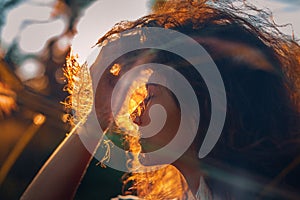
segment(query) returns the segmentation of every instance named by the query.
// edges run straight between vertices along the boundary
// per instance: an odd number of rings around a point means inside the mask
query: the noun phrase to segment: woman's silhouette
[[[294,40],[281,33],[273,23],[268,19],[269,14],[242,1],[236,1],[234,5],[224,1],[161,1],[156,6],[153,13],[133,22],[123,22],[117,25],[97,42],[101,45],[106,42],[113,42],[115,34],[141,27],[159,27],[176,30],[192,38],[205,48],[216,64],[222,76],[225,86],[227,98],[227,115],[223,131],[219,140],[212,151],[203,159],[198,159],[198,153],[208,126],[211,112],[210,107],[210,97],[204,82],[187,61],[169,52],[162,51],[140,50],[129,53],[118,60],[120,65],[130,67],[137,60],[144,59],[148,62],[165,64],[172,67],[181,73],[191,84],[197,96],[201,113],[201,120],[196,138],[190,147],[179,159],[172,163],[183,175],[192,194],[175,197],[179,199],[253,199],[257,198],[268,199],[296,199],[300,197],[296,190],[300,187],[298,179],[299,173],[299,102],[300,47]],[[72,198],[90,160],[91,156],[81,143],[77,135],[73,134],[64,141],[41,170],[23,195],[23,199]],[[173,116],[170,127],[178,123],[176,116],[181,114],[175,96],[164,88],[158,85],[148,85],[148,97],[144,111],[138,116],[133,117],[133,121],[140,125],[149,123],[148,112],[151,105],[158,103],[169,107],[168,113]],[[136,174],[130,174],[127,180],[134,180],[133,187],[136,195],[143,199],[171,199],[167,194],[152,193],[156,186],[149,182],[139,180],[140,176]],[[151,147],[167,143],[173,136],[172,128],[167,128],[160,134],[141,141]],[[98,96],[99,110],[105,110],[109,101],[104,97]],[[106,116],[102,124],[107,126],[112,117]],[[91,146],[97,147],[97,142],[91,140]],[[183,189],[173,185],[173,191]],[[146,152],[154,149],[148,149],[142,145]],[[107,77],[108,84],[110,77],[108,72]]]

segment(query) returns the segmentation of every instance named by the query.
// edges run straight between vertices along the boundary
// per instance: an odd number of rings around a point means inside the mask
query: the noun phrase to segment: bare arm
[[[71,199],[73,198],[81,180],[92,158],[92,156],[82,143],[78,135],[76,134],[70,134],[60,145],[44,165],[21,197],[22,200],[31,199],[29,200],[41,199],[45,200],[49,199]],[[97,142],[92,142],[92,146],[95,150],[97,146]]]

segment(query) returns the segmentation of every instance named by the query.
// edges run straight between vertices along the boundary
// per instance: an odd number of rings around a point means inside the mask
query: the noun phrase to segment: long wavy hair
[[[177,30],[193,38],[206,49],[215,62],[222,76],[225,85],[227,97],[227,117],[221,137],[212,152],[201,161],[203,167],[198,170],[203,170],[207,176],[207,183],[210,188],[221,188],[226,195],[239,198],[237,188],[250,194],[255,193],[255,197],[268,198],[281,197],[296,198],[297,194],[293,189],[300,187],[298,179],[300,170],[299,139],[300,125],[299,121],[300,101],[300,47],[293,35],[286,35],[279,31],[280,26],[272,20],[272,15],[269,11],[259,9],[243,0],[217,0],[213,1],[201,0],[161,0],[154,4],[152,13],[133,22],[124,21],[117,24],[106,34],[98,40],[97,45],[101,46],[110,41],[117,35],[125,31],[141,27],[160,27]],[[191,67],[185,61],[165,52],[157,52],[154,61],[170,65],[182,73],[190,82],[198,97],[202,119],[209,119],[210,113],[210,101],[206,86],[201,77],[195,76]],[[169,199],[173,191],[187,189],[181,175],[179,178],[181,186],[168,184],[173,189],[162,195],[163,189],[158,190],[154,188],[163,186],[154,174],[160,172],[151,172],[143,175],[134,173],[124,175],[124,183],[131,183],[131,189],[140,197],[146,199]],[[199,150],[203,140],[203,134],[199,134],[193,144],[195,151]],[[210,120],[204,120],[200,122],[199,133],[207,129]],[[245,177],[245,187],[238,186],[237,180],[240,176]],[[161,172],[167,176],[168,168]],[[173,181],[169,176],[166,180]],[[145,54],[135,54],[137,57]],[[251,182],[253,176],[256,182]]]

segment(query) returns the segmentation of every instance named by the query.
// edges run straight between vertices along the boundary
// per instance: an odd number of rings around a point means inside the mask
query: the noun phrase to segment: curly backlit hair
[[[300,82],[299,78],[300,72],[298,65],[300,61],[299,54],[299,45],[294,37],[294,33],[291,24],[278,25],[273,21],[273,17],[271,11],[256,8],[254,5],[248,3],[244,0],[191,0],[158,0],[153,6],[153,14],[148,15],[132,22],[124,21],[118,23],[108,32],[98,40],[97,45],[100,45],[114,36],[125,31],[139,27],[162,27],[177,30],[198,30],[201,32],[205,32],[205,27],[208,27],[213,24],[219,25],[225,29],[227,26],[232,25],[252,34],[267,46],[274,50],[276,56],[282,64],[282,69],[291,82],[290,86],[296,102],[300,95],[297,90],[300,86]],[[291,35],[287,35],[281,32],[279,28],[291,26]],[[247,41],[240,38],[234,38],[241,41],[251,43],[251,41]],[[229,38],[231,37],[229,33],[223,36]]]
[[[259,177],[263,177],[257,196],[264,197],[272,195],[285,195],[291,198],[295,198],[295,194],[286,192],[277,188],[283,186],[298,188],[300,184],[295,175],[299,175],[299,146],[300,75],[300,48],[292,32],[291,36],[284,34],[279,30],[281,26],[274,23],[271,12],[259,9],[243,0],[160,0],[154,4],[152,13],[133,22],[125,21],[116,24],[111,30],[98,40],[97,45],[102,46],[118,37],[122,32],[141,27],[160,27],[179,31],[197,40],[211,55],[218,67],[224,80],[228,101],[227,116],[223,132],[219,141],[212,152],[203,161],[203,171],[207,172],[208,185],[215,185],[222,187],[230,193],[234,193],[229,181],[234,169],[242,169]],[[209,96],[198,76],[194,77],[187,63],[165,52],[157,52],[156,60],[166,64],[175,63],[183,65],[173,66],[184,75],[191,83],[197,94],[201,110],[201,116],[209,117],[210,111],[209,107],[210,103]],[[153,193],[155,185],[148,182],[139,182],[140,174],[126,175],[126,183],[133,180],[133,186],[138,196],[147,199],[160,199],[162,195]],[[193,144],[198,150],[204,136],[198,136]],[[200,125],[200,131],[205,131],[209,122],[204,120]],[[229,174],[229,178],[220,179],[220,173],[224,175]],[[154,174],[148,173],[149,181]],[[239,48],[235,50],[230,46]],[[174,184],[174,190],[178,189]]]

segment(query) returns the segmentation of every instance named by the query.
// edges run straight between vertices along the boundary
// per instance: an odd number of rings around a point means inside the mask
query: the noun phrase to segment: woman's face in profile
[[[156,123],[154,117],[161,117],[161,115],[164,115],[165,121],[164,123],[157,125],[155,124],[149,127],[154,127],[151,131],[151,137],[143,138],[143,133],[141,133],[142,136],[140,140],[142,146],[143,152],[149,152],[154,151],[161,148],[170,142],[176,134],[180,123],[180,109],[176,103],[174,98],[168,89],[163,86],[155,84],[149,84],[147,87],[148,94],[144,101],[145,108],[141,115],[134,118],[132,121],[142,128],[151,125],[151,123]],[[159,112],[158,114],[159,116],[152,115],[151,119],[151,110],[155,105],[160,105],[165,111],[165,113]],[[160,127],[155,127],[157,126],[162,126]]]
[[[135,115],[128,120],[130,120],[141,128],[155,125],[155,117],[151,118],[152,107],[158,105],[166,111],[162,115],[166,116],[164,120],[165,122],[160,124],[158,129],[156,128],[150,130],[152,137],[143,138],[143,133],[140,141],[144,152],[150,152],[159,149],[169,143],[177,133],[180,123],[181,115],[180,110],[173,95],[171,94],[170,90],[163,86],[156,84],[146,84],[147,94],[143,102],[143,112],[139,115]],[[127,72],[131,74],[133,69],[138,66],[155,61],[155,54],[148,54],[146,51],[146,54],[134,54],[122,57],[122,58],[116,61],[116,63],[120,64],[121,68],[117,76],[110,72],[111,68],[105,71],[99,82],[95,96],[95,103],[96,113],[102,130],[107,129],[114,121],[111,107],[112,97],[112,93],[116,86],[116,84],[120,84],[120,80],[126,78]],[[117,95],[120,104],[124,104],[125,95],[129,95],[125,92]],[[165,78],[160,76],[164,83]],[[123,81],[132,83],[132,80]],[[94,66],[98,68],[103,66]]]
[[[147,96],[141,104],[143,104],[144,108],[140,115],[135,115],[134,117],[130,117],[129,121],[130,120],[141,128],[151,125],[152,126],[157,126],[154,121],[151,117],[151,110],[153,106],[160,105],[160,107],[164,109],[164,113],[160,113],[164,116],[164,122],[161,123],[158,128],[150,129],[152,137],[143,138],[143,133],[140,141],[144,152],[149,152],[154,151],[164,146],[170,142],[173,138],[177,132],[180,122],[180,109],[176,103],[174,98],[168,89],[163,86],[155,84],[147,84]],[[111,110],[111,94],[114,89],[116,83],[119,79],[111,74],[107,74],[101,78],[101,84],[98,85],[95,97],[96,109],[98,120],[103,130],[107,129],[114,119],[113,118]]]

